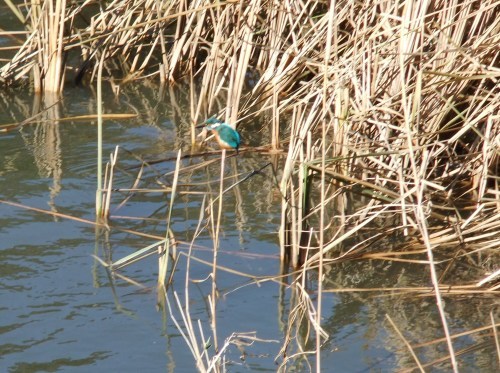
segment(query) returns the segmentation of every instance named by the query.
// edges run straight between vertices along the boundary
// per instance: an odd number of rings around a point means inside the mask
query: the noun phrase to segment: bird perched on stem
[[[239,147],[241,142],[241,138],[238,132],[229,125],[214,117],[212,117],[203,122],[207,125],[206,129],[211,131],[215,136],[218,143],[221,148],[226,149],[233,149],[238,152]]]

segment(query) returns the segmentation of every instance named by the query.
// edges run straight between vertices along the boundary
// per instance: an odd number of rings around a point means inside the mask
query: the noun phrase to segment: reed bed
[[[261,127],[272,135],[264,150],[285,153],[278,187],[281,195],[280,257],[294,268],[302,268],[295,282],[298,304],[291,319],[307,319],[315,333],[315,348],[297,354],[309,354],[315,350],[319,370],[321,346],[325,339],[321,326],[321,281],[316,305],[312,304],[300,284],[307,271],[317,271],[322,280],[324,266],[356,259],[407,261],[427,266],[447,345],[450,368],[457,372],[458,364],[442,298],[443,285],[456,261],[467,261],[484,270],[484,278],[472,278],[456,287],[474,284],[487,292],[497,291],[498,271],[495,265],[500,245],[500,113],[499,65],[500,22],[498,1],[348,1],[226,1],[113,1],[98,9],[91,1],[68,7],[65,2],[47,0],[30,12],[31,26],[26,40],[12,60],[0,69],[0,80],[7,85],[30,80],[35,91],[61,91],[70,71],[76,83],[93,82],[99,68],[119,95],[119,87],[141,77],[154,77],[167,84],[191,81],[191,140],[196,141],[195,125],[216,111],[218,99],[226,102],[220,113],[228,122],[242,126],[251,118],[266,118]],[[223,199],[211,213],[214,236],[213,277],[217,270],[218,227]],[[57,26],[49,23],[45,11],[54,11],[59,19]],[[400,243],[395,247],[382,244],[397,238]],[[212,313],[216,313],[214,287],[212,293]],[[223,165],[221,169],[220,194],[223,190]],[[80,15],[90,21],[81,27]]]

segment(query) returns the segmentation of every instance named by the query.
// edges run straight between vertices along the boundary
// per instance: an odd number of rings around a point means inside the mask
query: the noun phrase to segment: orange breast
[[[214,135],[220,147],[226,149],[234,149],[230,145],[220,138],[220,136],[217,130],[214,129],[210,131],[214,134]]]

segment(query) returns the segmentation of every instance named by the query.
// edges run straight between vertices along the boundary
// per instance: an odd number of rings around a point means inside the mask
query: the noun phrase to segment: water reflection
[[[58,96],[49,94],[44,97],[43,103],[40,95],[34,95],[33,113],[36,118],[32,124],[34,131],[30,134],[21,131],[26,148],[31,152],[41,178],[48,178],[52,179],[52,184],[50,187],[50,198],[48,202],[53,212],[58,212],[54,200],[61,190],[62,164],[61,141],[59,127],[59,120],[61,117],[61,106]]]
[[[105,155],[120,145],[119,166],[116,172],[109,229],[96,230],[94,226],[0,204],[0,247],[2,311],[0,330],[0,366],[6,371],[66,370],[155,371],[161,370],[194,371],[194,361],[164,305],[157,311],[156,279],[159,267],[155,255],[125,268],[116,275],[105,270],[91,255],[112,262],[164,237],[176,154],[180,148],[185,156],[202,150],[190,146],[192,141],[188,90],[163,90],[148,81],[146,85],[123,86],[119,98],[108,89],[105,106],[107,113],[136,113],[136,119],[105,121]],[[291,371],[314,369],[314,359],[285,359],[312,346],[311,337],[313,330],[298,299],[308,296],[313,303],[317,298],[317,271],[287,273],[278,260],[277,235],[281,195],[271,166],[241,183],[236,183],[271,162],[279,177],[281,158],[244,150],[239,156],[226,158],[224,187],[237,184],[224,195],[217,277],[217,331],[219,347],[233,332],[257,331],[257,337],[269,341],[229,348],[227,356],[237,370],[276,370],[274,359]],[[388,314],[425,364],[444,356],[444,342],[429,343],[442,335],[425,263],[421,268],[376,257],[357,261],[332,260],[325,268],[322,325],[328,336],[323,347],[324,368],[334,364],[337,371],[347,372],[404,370],[415,366],[414,360],[386,318]],[[0,135],[0,153],[4,161],[0,167],[1,199],[94,221],[95,179],[95,120],[79,121],[64,118],[95,113],[94,94],[82,89],[69,90],[61,102],[33,102],[31,96],[15,95],[1,99],[2,123],[20,122],[42,111],[28,124]],[[183,158],[172,225],[181,252],[169,294],[175,290],[183,298],[188,249],[198,225],[203,198],[214,200],[219,192],[220,152]],[[210,335],[209,277],[211,270],[213,230],[205,223],[191,251],[189,304],[194,322],[199,319],[205,332]],[[444,294],[454,333],[488,325],[494,299],[463,294]],[[464,361],[466,368],[488,370],[497,365],[495,351],[488,337],[489,329],[480,333],[456,338],[458,350],[473,347]],[[350,196],[330,202],[327,213],[333,231],[342,228],[341,212],[365,202]],[[480,258],[476,264],[453,261],[446,274],[475,280],[482,275]],[[259,122],[240,128],[247,146],[270,143],[266,127],[258,132]],[[391,237],[370,243],[395,251],[405,237]],[[361,230],[357,242],[338,248],[339,257],[373,234]],[[290,284],[301,275],[302,288]],[[391,222],[370,228],[383,231]],[[417,286],[424,288],[418,292],[408,290]],[[435,369],[446,370],[444,363]],[[204,209],[206,220],[211,212]]]

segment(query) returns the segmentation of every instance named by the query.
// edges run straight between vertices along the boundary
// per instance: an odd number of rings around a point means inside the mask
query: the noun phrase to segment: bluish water
[[[175,367],[174,371],[192,371],[196,364],[170,319],[165,323],[162,313],[157,310],[156,281],[158,270],[156,257],[150,257],[127,267],[121,273],[140,283],[141,288],[110,276],[92,256],[120,258],[155,241],[112,228],[107,232],[100,231],[97,236],[93,225],[1,203],[0,233],[2,321],[0,339],[0,366],[2,371],[22,372],[37,371],[159,371]],[[96,127],[93,121],[50,122],[30,124],[0,136],[0,151],[3,161],[0,174],[2,200],[91,221],[95,221],[96,161]],[[227,195],[222,227],[220,265],[257,275],[272,275],[280,271],[275,231],[278,214],[277,207],[255,202],[256,193],[248,193],[254,185],[262,185],[258,175]],[[121,149],[115,187],[131,187],[140,164],[139,158],[150,160],[175,157],[179,147],[190,152],[188,125],[177,126],[169,116],[170,107],[157,101],[155,122],[151,121],[150,113],[136,97],[133,111],[126,100],[119,102],[108,96],[105,106],[108,112],[139,112],[137,119],[105,122],[105,156],[119,144]],[[125,196],[117,192],[112,205],[112,226],[160,236],[165,234],[165,218],[170,196],[165,193],[136,194],[120,210],[115,209]],[[246,295],[255,285],[221,299],[218,308],[220,341],[224,341],[225,332],[256,330],[262,319],[258,311],[263,304],[270,310],[275,308],[275,301],[270,293],[275,286],[264,284],[260,289],[257,304]],[[172,227],[178,240],[190,241],[198,220],[202,195],[179,195],[175,205]],[[95,101],[85,90],[76,89],[66,94],[59,110],[59,117],[82,115],[95,111]],[[218,178],[218,164],[181,176],[179,191],[206,191],[207,172]],[[193,286],[192,317],[202,318],[207,336],[211,335],[207,315],[205,291],[211,287],[208,281]],[[157,178],[168,185],[172,177],[157,177],[174,169],[175,162],[167,161],[146,170],[140,187],[152,188]],[[199,258],[211,260],[212,239],[205,229],[194,251]],[[221,293],[248,280],[219,271],[218,280]],[[211,267],[192,262],[191,278],[204,279],[211,271]],[[181,258],[172,288],[183,292],[185,261]],[[2,124],[22,119],[22,109],[29,111],[31,98],[27,95],[17,117],[3,116]],[[241,170],[258,166],[265,160],[251,158]],[[258,225],[248,224],[250,211],[260,218]],[[268,330],[262,338],[272,338],[278,331]],[[240,295],[245,299],[245,305],[234,308]],[[233,160],[228,160],[229,167],[238,166]],[[216,182],[210,187],[216,192],[219,186]],[[199,186],[183,185],[188,183],[204,183]],[[129,220],[147,216],[150,220]],[[184,165],[197,162],[186,159]],[[232,316],[238,316],[227,325]]]
[[[0,199],[53,213],[44,213],[2,203],[0,207],[0,371],[13,372],[62,371],[122,372],[195,371],[195,361],[169,314],[157,305],[156,282],[159,267],[155,255],[130,265],[118,273],[135,281],[137,285],[109,273],[93,256],[115,261],[157,240],[122,231],[128,229],[158,237],[165,236],[165,219],[170,201],[169,193],[137,193],[118,208],[128,195],[124,192],[114,192],[109,231],[95,229],[96,154],[96,121],[58,121],[54,119],[95,113],[95,99],[88,90],[77,88],[67,91],[57,113],[40,116],[47,122],[37,122],[0,135]],[[287,286],[293,277],[281,279],[277,233],[280,216],[280,196],[275,187],[269,167],[260,175],[256,175],[226,193],[223,208],[217,279],[217,343],[220,349],[231,333],[254,332],[260,340],[250,345],[231,346],[226,353],[228,371],[275,371],[284,358],[280,353],[294,305],[295,290]],[[322,371],[354,372],[393,371],[414,365],[408,351],[386,320],[386,314],[392,317],[413,344],[442,337],[442,330],[432,297],[390,297],[383,293],[332,292],[323,294],[323,326],[329,335],[322,352]],[[178,149],[190,153],[189,110],[176,109],[170,97],[158,95],[157,87],[147,85],[124,91],[119,98],[107,95],[104,106],[107,113],[138,113],[135,119],[105,121],[104,132],[106,160],[117,144],[121,148],[114,187],[130,189],[139,171],[140,160],[167,160],[145,169],[139,188],[158,187],[157,181],[170,185]],[[406,286],[430,282],[427,270],[413,271],[411,266],[365,261],[332,265],[326,269],[325,289]],[[218,192],[219,162],[180,174],[179,194],[174,205],[172,229],[185,254],[198,223],[203,198],[201,193]],[[197,331],[199,318],[207,341],[211,335],[209,297],[212,291],[210,278],[211,266],[192,259],[190,264],[189,307]],[[481,312],[481,301],[450,297],[447,301],[452,328],[455,332],[489,324],[489,307]],[[269,162],[268,157],[254,152],[243,152],[239,157],[228,159],[226,186]],[[0,123],[20,121],[32,115],[32,96],[18,92],[13,101],[3,108]],[[494,371],[498,368],[493,347],[489,345],[464,360],[464,371]],[[213,242],[209,227],[202,223],[203,229],[193,248],[193,257],[211,262]],[[174,290],[184,300],[186,257],[181,255],[169,293],[170,302],[174,302]],[[241,130],[247,145],[268,142],[265,131],[257,136],[248,127]],[[446,348],[441,344],[418,351],[427,361],[442,355]],[[289,371],[307,371],[314,358],[293,361],[288,366]],[[182,160],[184,168],[218,157],[214,155]],[[311,298],[315,302],[316,278],[311,274],[306,285]],[[297,330],[296,339],[303,340],[308,333],[305,321]],[[276,276],[276,281],[256,282],[252,276]],[[293,340],[286,352],[286,357],[298,351]],[[466,347],[469,340],[458,340],[457,347]],[[214,355],[212,335],[207,352]],[[435,367],[435,371],[448,371],[449,365]],[[89,222],[72,220],[63,215],[83,219]],[[179,109],[187,104],[179,100]]]

